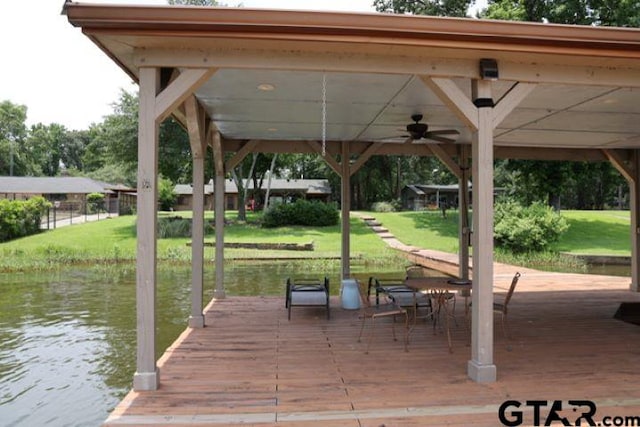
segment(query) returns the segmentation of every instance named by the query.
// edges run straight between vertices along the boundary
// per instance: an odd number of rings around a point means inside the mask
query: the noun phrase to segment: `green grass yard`
[[[0,271],[27,269],[45,269],[55,265],[77,263],[110,263],[116,261],[135,261],[136,254],[135,216],[123,216],[85,224],[63,227],[13,241],[0,244]],[[341,241],[341,226],[313,228],[309,227],[284,227],[272,229],[261,228],[255,222],[257,214],[249,213],[247,224],[235,221],[236,212],[227,212],[228,224],[225,228],[225,242],[280,243],[314,243],[315,251],[289,251],[237,249],[225,249],[225,258],[232,259],[306,257],[313,259],[339,258]],[[569,229],[553,247],[551,257],[556,252],[568,252],[577,254],[630,255],[629,211],[562,211],[570,225]],[[445,217],[438,211],[404,212],[388,213],[366,212],[375,217],[401,241],[406,244],[453,253],[458,251],[457,229],[458,225],[458,213],[450,209]],[[351,251],[353,256],[381,262],[397,261],[401,255],[391,249],[356,216],[351,218]],[[158,239],[158,258],[162,261],[188,262],[191,257],[191,248],[187,245],[189,238]],[[191,212],[160,213],[160,215],[177,215],[189,219]],[[205,248],[205,257],[211,259],[215,256],[213,248]],[[212,212],[207,212],[205,221],[213,221]],[[205,237],[206,242],[214,242],[214,236],[210,234]]]
[[[124,216],[99,221],[63,227],[13,241],[0,244],[0,271],[28,268],[45,268],[56,263],[109,263],[115,261],[135,261],[136,251],[135,216]],[[313,242],[315,251],[300,251],[233,249],[225,249],[225,258],[232,259],[306,257],[311,258],[332,258],[339,257],[341,252],[341,226],[312,228],[308,227],[282,227],[274,229],[261,228],[251,221],[255,219],[255,214],[250,214],[247,223],[235,222],[236,212],[226,212],[229,224],[225,226],[225,242],[278,243],[296,243],[301,244]],[[364,257],[372,261],[397,258],[398,254],[392,250],[359,219],[351,218],[351,256]],[[189,261],[191,257],[190,238],[166,238],[158,240],[158,256],[159,260],[178,261]],[[191,217],[191,212],[175,212],[170,215],[187,218]],[[214,249],[210,247],[205,249],[205,258],[213,259]],[[205,242],[214,242],[215,237],[212,233],[205,236]],[[204,220],[213,222],[213,215],[208,211]]]
[[[560,213],[566,218],[570,225],[569,229],[551,249],[555,251],[580,254],[617,255],[630,255],[630,216],[629,211],[581,211],[567,210]],[[386,213],[366,212],[379,220],[384,226],[402,242],[410,245],[454,253],[458,251],[457,229],[458,225],[458,211],[448,211],[444,219],[440,211],[413,211],[409,212]]]

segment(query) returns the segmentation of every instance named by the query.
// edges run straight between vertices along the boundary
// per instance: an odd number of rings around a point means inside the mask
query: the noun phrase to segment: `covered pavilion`
[[[101,5],[66,2],[63,11],[71,24],[77,27],[139,84],[138,189],[137,325],[138,329],[136,390],[156,390],[161,380],[155,357],[156,232],[159,123],[171,115],[188,129],[193,159],[194,217],[191,328],[203,327],[203,271],[204,165],[207,145],[212,148],[215,173],[216,241],[223,242],[224,178],[226,173],[251,152],[318,153],[342,179],[342,278],[349,278],[349,178],[373,155],[436,155],[459,179],[461,211],[466,212],[467,181],[473,181],[473,231],[465,214],[460,216],[460,277],[469,277],[469,233],[473,244],[472,339],[466,375],[478,382],[495,382],[497,369],[493,355],[493,162],[495,158],[610,161],[629,182],[631,196],[632,290],[638,291],[640,232],[638,221],[640,190],[640,30],[393,15],[164,6]],[[444,131],[430,139],[407,137],[403,129],[420,113],[431,131]],[[225,297],[223,245],[216,245],[216,299]]]

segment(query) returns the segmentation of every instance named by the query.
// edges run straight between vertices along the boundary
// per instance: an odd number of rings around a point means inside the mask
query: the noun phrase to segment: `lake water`
[[[2,274],[0,282],[0,426],[96,426],[102,423],[113,408],[131,388],[136,354],[135,271],[130,267],[75,268],[53,273],[31,274]],[[190,269],[181,267],[172,269],[161,268],[158,272],[157,314],[158,332],[158,358],[185,328],[190,311]],[[228,295],[283,295],[285,277],[300,271],[308,271],[309,266],[302,263],[246,263],[228,266],[225,270],[225,282]],[[322,269],[330,276],[333,294],[338,292],[339,263],[329,262]],[[213,293],[214,271],[205,273],[206,301],[210,300]],[[353,266],[356,275],[359,267]]]
[[[0,426],[99,426],[131,387],[136,355],[135,272],[133,266],[111,267],[75,268],[55,273],[29,274],[2,274],[0,282]],[[225,284],[228,295],[283,295],[286,276],[301,272],[317,275],[327,274],[331,281],[333,295],[339,291],[339,262],[327,261],[320,273],[314,273],[305,262],[236,263],[225,267]],[[190,268],[181,267],[169,269],[160,268],[158,272],[157,315],[157,358],[185,328],[190,311]],[[353,265],[354,276],[366,270],[367,274],[398,275],[401,271],[382,270],[378,267]],[[205,273],[205,301],[209,301],[213,293],[214,273],[212,269]],[[611,271],[597,271],[598,274],[611,274]]]

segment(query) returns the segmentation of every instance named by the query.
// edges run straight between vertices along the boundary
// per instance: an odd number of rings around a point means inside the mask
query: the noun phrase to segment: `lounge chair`
[[[324,306],[326,309],[327,319],[330,319],[330,294],[329,279],[325,276],[324,279],[310,278],[287,278],[286,285],[286,293],[285,306],[288,310],[288,318],[290,321],[291,315],[291,310],[293,306],[302,306],[307,307],[316,306]]]

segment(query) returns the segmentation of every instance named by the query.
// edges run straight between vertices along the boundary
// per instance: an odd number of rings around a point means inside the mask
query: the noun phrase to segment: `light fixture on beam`
[[[499,76],[499,73],[497,61],[494,59],[484,58],[480,60],[480,75],[483,80],[487,80],[494,81],[498,80]]]

